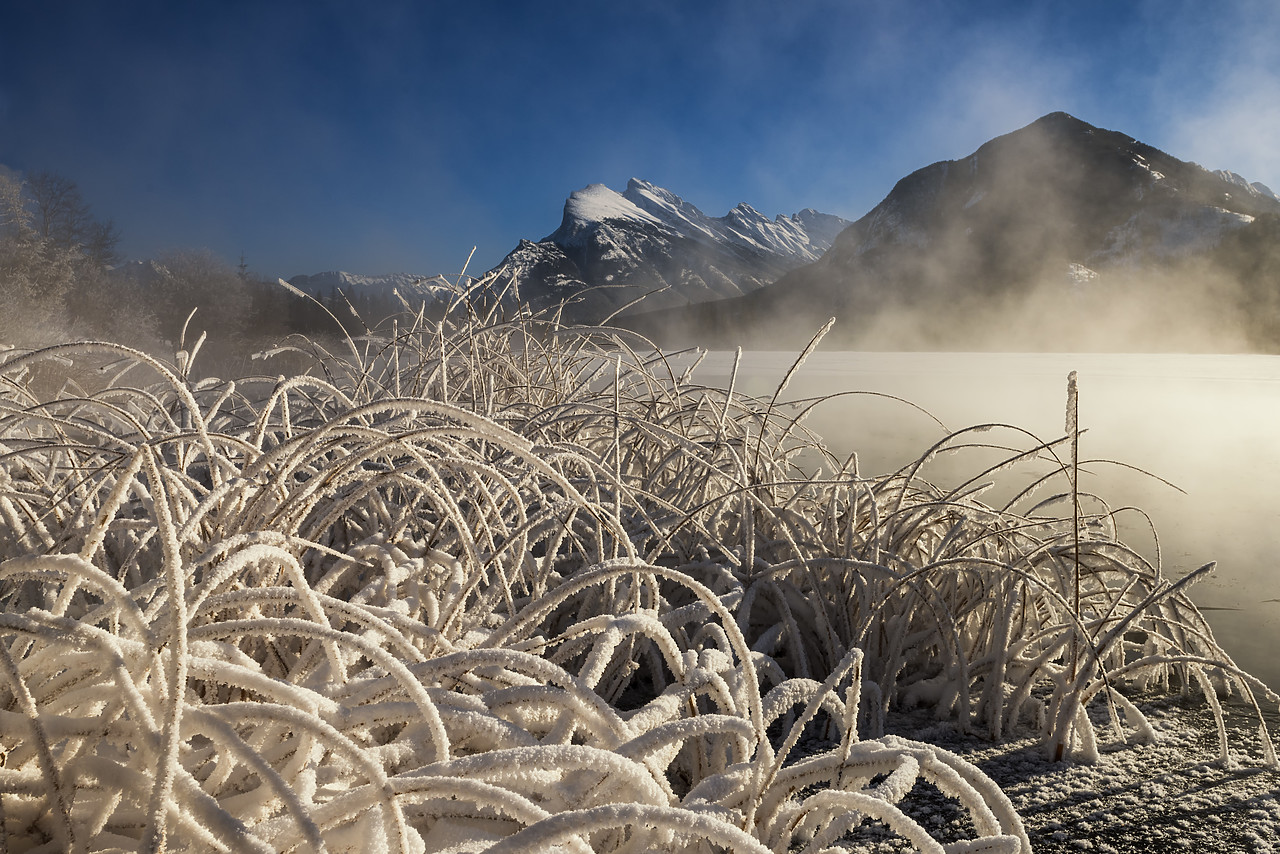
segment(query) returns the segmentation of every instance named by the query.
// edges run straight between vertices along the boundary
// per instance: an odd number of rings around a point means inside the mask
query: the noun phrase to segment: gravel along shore
[[[1221,763],[1217,727],[1201,696],[1185,700],[1162,698],[1137,703],[1158,735],[1155,744],[1100,745],[1100,760],[1095,764],[1049,761],[1036,733],[1022,730],[997,745],[975,734],[962,735],[954,722],[936,722],[929,711],[894,713],[887,722],[886,731],[947,749],[973,762],[1002,787],[1021,816],[1035,852],[1100,852],[1104,854],[1163,854],[1167,852],[1280,852],[1280,772],[1266,769],[1256,713],[1249,707],[1230,705],[1225,707],[1229,741],[1229,762]],[[972,836],[968,818],[929,784],[920,784],[898,805],[944,842]],[[893,852],[911,850],[905,841],[865,824],[846,845],[859,852]],[[1268,723],[1273,739],[1280,739],[1280,717],[1271,710]],[[1104,709],[1098,718],[1100,743],[1105,741]]]

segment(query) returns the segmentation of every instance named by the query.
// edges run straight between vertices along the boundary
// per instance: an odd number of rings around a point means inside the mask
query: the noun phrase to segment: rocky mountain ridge
[[[1231,171],[1209,171],[1116,131],[1100,129],[1065,113],[1051,113],[1025,127],[987,142],[965,158],[931,164],[901,179],[883,201],[854,223],[809,209],[769,219],[745,203],[714,218],[667,189],[633,178],[622,193],[596,183],[569,195],[559,227],[538,242],[524,240],[486,276],[485,300],[498,293],[543,309],[564,305],[568,321],[594,323],[610,317],[667,345],[797,347],[833,313],[838,319],[833,345],[866,349],[1243,350],[1280,351],[1280,195]],[[399,274],[380,278],[331,273],[291,280],[304,289],[382,290],[428,300],[454,291],[447,279]]]
[[[622,194],[596,183],[571,194],[565,203],[561,226],[539,242],[524,240],[491,272],[493,289],[519,293],[519,298],[540,309],[566,303],[568,315],[580,321],[596,322],[644,296],[645,308],[681,306],[739,296],[771,283],[789,270],[819,259],[849,222],[839,217],[810,209],[770,219],[743,203],[721,217],[711,217],[669,190],[633,177]]]
[[[1271,335],[1255,328],[1280,289],[1274,228],[1280,217],[1280,201],[1270,189],[1228,172],[1211,172],[1117,132],[1100,129],[1064,113],[1052,113],[1023,128],[989,141],[968,157],[929,165],[903,178],[882,202],[840,234],[824,257],[742,297],[674,312],[647,312],[627,322],[667,344],[697,339],[726,346],[794,346],[834,313],[841,345],[883,349],[1145,349],[1175,346],[1221,348],[1228,333],[1244,349]]]

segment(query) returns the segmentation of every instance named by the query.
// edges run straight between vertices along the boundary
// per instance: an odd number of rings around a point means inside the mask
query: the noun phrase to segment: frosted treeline
[[[1129,689],[1196,690],[1217,710],[1221,693],[1278,699],[1231,663],[1184,592],[1194,575],[1175,583],[1118,539],[1110,510],[1076,491],[1075,432],[1047,444],[1002,427],[1025,441],[1006,464],[1049,459],[1046,475],[1007,503],[984,505],[981,488],[998,470],[948,490],[921,478],[927,460],[972,438],[957,433],[899,472],[866,477],[803,427],[804,405],[757,399],[696,383],[696,372],[620,331],[566,328],[553,316],[480,314],[462,302],[441,323],[407,315],[382,332],[330,346],[299,338],[262,357],[263,376],[195,380],[199,342],[169,364],[116,344],[75,343],[0,354],[0,843],[10,851],[830,851],[866,833],[896,834],[918,851],[1030,851],[1027,836],[1006,795],[975,766],[939,747],[883,734],[888,710],[916,703],[997,740],[1015,727],[1039,727],[1049,753],[1089,761],[1103,739],[1139,741],[1153,736]],[[927,788],[967,816],[964,835],[937,838],[910,814],[911,799]],[[1097,728],[1085,708],[1109,706],[1110,724]]]

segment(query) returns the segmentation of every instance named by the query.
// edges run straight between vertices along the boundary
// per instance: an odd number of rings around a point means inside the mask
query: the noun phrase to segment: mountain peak
[[[1040,125],[1073,128],[1084,130],[1097,130],[1094,126],[1064,111],[1055,111],[1047,114],[1034,121],[1031,125]]]
[[[623,195],[618,193],[601,183],[594,183],[572,193],[565,203],[565,220],[572,219],[581,223],[598,223],[613,219],[626,219],[653,220],[653,217],[641,210]]]
[[[681,305],[741,295],[776,280],[786,272],[820,257],[848,221],[808,209],[799,214],[770,220],[744,202],[721,217],[710,217],[676,193],[634,176],[621,194],[600,183],[573,192],[566,201],[561,226],[537,244],[523,240],[493,272],[500,288],[504,281],[518,278],[520,295],[535,303],[549,306],[570,298],[575,319],[596,320],[650,291],[666,291],[649,299],[646,306]]]
[[[675,194],[657,185],[639,178],[633,177],[628,180],[624,194],[648,193],[675,200],[681,200]]]
[[[624,196],[639,208],[667,224],[680,230],[692,227],[697,231],[713,236],[713,232],[707,228],[706,220],[710,219],[696,207],[671,191],[647,182],[632,178],[629,182]]]

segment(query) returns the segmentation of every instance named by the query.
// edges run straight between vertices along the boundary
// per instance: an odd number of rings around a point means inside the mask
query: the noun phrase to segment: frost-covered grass
[[[993,739],[1038,726],[1046,755],[1095,760],[1100,740],[1141,741],[1156,734],[1125,689],[1199,691],[1216,714],[1221,694],[1280,700],[1229,660],[1184,592],[1196,574],[1175,583],[1116,537],[1112,511],[1075,489],[1077,431],[1050,443],[998,426],[1023,443],[1005,463],[1056,459],[1040,483],[995,506],[980,499],[1004,463],[973,482],[945,489],[920,478],[922,465],[976,435],[957,433],[899,472],[873,477],[830,455],[780,389],[767,401],[708,386],[639,339],[606,328],[568,329],[551,316],[478,314],[463,302],[440,323],[407,315],[383,331],[327,349],[317,341],[290,341],[262,361],[290,364],[290,375],[194,381],[188,352],[168,364],[115,344],[75,343],[0,355],[0,799],[7,850],[514,851],[822,851],[874,826],[923,851],[1029,851],[1029,840],[1009,798],[977,768],[946,749],[882,733],[888,710],[916,704]],[[896,805],[918,785],[930,785],[967,817],[970,837],[943,843]],[[1086,711],[1102,702],[1112,711],[1101,730]],[[826,748],[797,750],[818,732]]]

